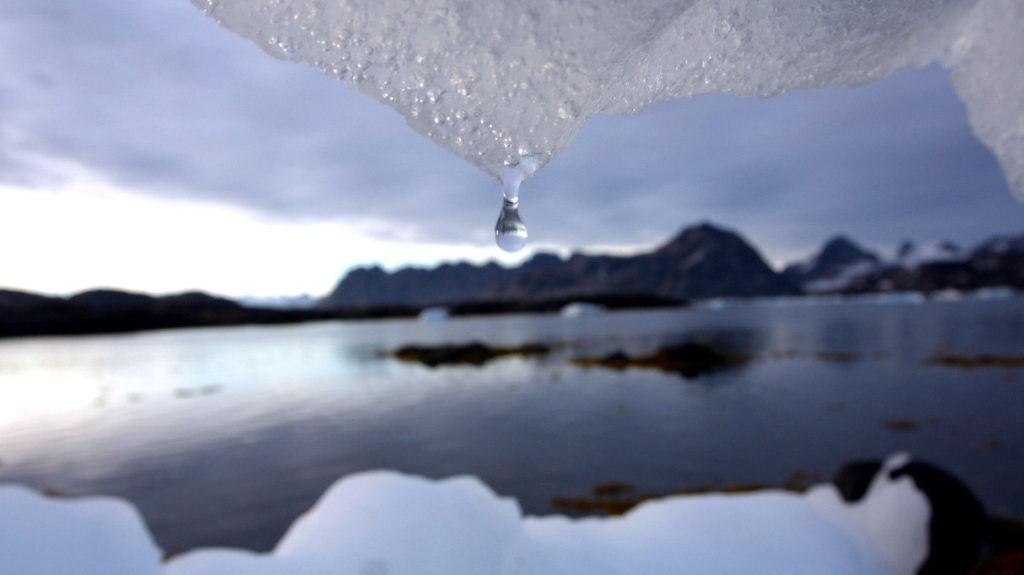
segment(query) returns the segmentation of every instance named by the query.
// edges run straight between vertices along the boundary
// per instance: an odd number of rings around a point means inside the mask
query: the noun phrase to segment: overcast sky
[[[3,0],[0,9],[0,287],[63,293],[101,285],[160,292],[197,288],[229,295],[323,293],[351,266],[366,263],[401,264],[500,258],[491,238],[501,198],[494,180],[410,130],[396,112],[303,65],[278,61],[216,25],[184,0]],[[900,239],[952,239],[969,245],[993,233],[1024,232],[1024,206],[1014,201],[992,156],[975,138],[941,67],[907,72],[867,87],[788,94],[768,100],[714,96],[659,104],[635,116],[599,117],[586,126],[567,150],[524,186],[521,205],[534,249],[634,250],[657,244],[687,224],[709,219],[742,232],[775,264],[807,255],[829,236],[842,231],[872,248],[891,249]]]

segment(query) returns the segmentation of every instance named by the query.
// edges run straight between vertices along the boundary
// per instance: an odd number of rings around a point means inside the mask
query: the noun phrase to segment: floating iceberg
[[[164,562],[140,518],[128,504],[109,499],[52,499],[20,487],[0,487],[0,572],[24,575],[286,575],[430,575],[531,574],[535,575],[706,574],[804,574],[911,575],[929,554],[930,501],[910,476],[889,473],[907,461],[896,455],[876,474],[867,476],[865,494],[852,504],[845,501],[833,485],[821,485],[802,495],[776,490],[748,494],[683,496],[647,502],[620,518],[569,519],[564,517],[524,518],[515,500],[498,497],[480,481],[469,476],[437,481],[389,472],[366,472],[344,478],[329,489],[312,510],[298,519],[270,554],[228,549],[197,550]]]
[[[421,322],[430,323],[441,322],[449,319],[450,313],[448,309],[444,307],[430,307],[422,310],[418,315],[417,319]]]
[[[1018,0],[919,0],[863,3],[828,0],[610,0],[599,3],[543,0],[191,0],[219,22],[279,58],[306,62],[400,111],[412,128],[496,177],[528,155],[545,163],[557,155],[592,115],[634,112],[660,100],[720,92],[741,95],[769,96],[791,90],[854,85],[878,80],[896,71],[940,62],[950,70],[953,86],[965,103],[976,134],[995,153],[1015,194],[1024,199],[1024,4]]]
[[[571,302],[562,307],[560,311],[560,316],[568,318],[574,318],[601,315],[605,314],[607,310],[604,306],[597,304],[586,302]]]

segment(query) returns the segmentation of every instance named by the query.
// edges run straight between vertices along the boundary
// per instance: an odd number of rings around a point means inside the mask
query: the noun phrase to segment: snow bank
[[[539,0],[192,0],[200,9],[276,57],[310,63],[332,77],[343,79],[400,112],[415,130],[495,176],[527,154],[545,163],[558,154],[593,114],[635,112],[659,100],[718,92],[767,96],[790,90],[852,85],[874,81],[901,69],[941,62],[951,70],[953,86],[966,103],[970,119],[979,138],[993,150],[1017,195],[1024,199],[1024,4],[1018,0],[919,0],[895,2],[846,2],[830,0],[609,0],[599,2]]]
[[[163,572],[160,565],[162,553],[153,542],[138,512],[129,503],[109,498],[89,498],[69,500],[48,498],[26,488],[15,486],[0,486],[0,573],[24,575],[92,575],[155,575]]]
[[[717,494],[668,498],[643,504],[624,517],[575,520],[562,517],[524,518],[514,500],[498,497],[476,478],[465,477],[436,481],[389,472],[367,472],[344,478],[330,488],[312,510],[298,519],[271,554],[225,549],[196,550],[161,565],[159,554],[137,514],[127,504],[107,499],[53,500],[18,487],[0,487],[0,572],[38,575],[221,575],[226,573],[256,575],[457,575],[504,574],[585,575],[765,573],[809,574],[911,575],[925,557],[928,547],[929,503],[908,476],[892,481],[884,471],[877,474],[867,494],[856,504],[846,504],[832,485],[820,486],[803,495],[771,490],[738,496]],[[891,460],[885,471],[899,462]]]

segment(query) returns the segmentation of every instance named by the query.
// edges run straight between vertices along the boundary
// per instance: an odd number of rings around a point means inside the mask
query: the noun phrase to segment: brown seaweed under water
[[[965,369],[990,368],[1024,368],[1024,355],[998,355],[986,354],[969,356],[965,355],[941,354],[930,357],[926,360],[926,364]]]
[[[622,515],[643,502],[673,496],[697,495],[715,492],[722,493],[746,493],[773,488],[796,492],[802,492],[822,480],[821,476],[817,473],[798,471],[793,474],[781,485],[773,486],[757,483],[722,485],[704,484],[661,493],[649,493],[637,492],[635,485],[624,482],[609,482],[596,485],[589,496],[556,496],[551,499],[551,506],[558,511],[579,515]]]
[[[601,367],[618,370],[629,368],[640,368],[653,369],[677,374],[685,378],[692,378],[708,373],[744,364],[750,359],[746,355],[720,351],[704,344],[693,342],[659,348],[650,355],[630,356],[621,350],[602,357],[579,357],[571,359],[573,363],[582,367]]]
[[[633,484],[615,481],[595,485],[590,495],[573,497],[559,496],[551,498],[551,506],[559,512],[579,516],[620,516],[647,501],[674,496],[700,495],[714,492],[728,494],[748,493],[768,489],[779,489],[800,494],[821,481],[821,476],[813,472],[797,471],[780,485],[773,486],[761,484],[741,484],[720,486],[702,485],[665,493],[639,493]],[[1024,523],[1014,518],[991,516],[985,519],[984,528],[985,547],[975,565],[970,568],[969,575],[1018,575],[1024,572]]]
[[[402,347],[390,352],[384,352],[383,355],[393,357],[406,362],[422,364],[432,368],[444,365],[466,365],[481,366],[496,359],[506,357],[535,357],[547,355],[552,351],[553,347],[543,344],[528,344],[511,347],[493,347],[477,342],[460,345],[453,344],[433,346],[421,346],[411,345]]]

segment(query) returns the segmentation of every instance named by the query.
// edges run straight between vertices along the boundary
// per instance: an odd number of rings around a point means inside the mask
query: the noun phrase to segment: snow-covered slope
[[[872,252],[865,249],[845,236],[836,236],[825,243],[821,249],[807,260],[789,265],[782,273],[785,277],[809,292],[823,292],[841,289],[853,279],[874,271],[882,264],[880,258]]]
[[[1009,254],[1020,244],[1019,238],[1013,236],[997,237],[987,241],[974,250],[966,250],[950,241],[936,241],[919,244],[906,239],[891,254],[883,258],[870,251],[866,250],[847,238],[840,236],[827,242],[821,250],[806,260],[793,263],[785,268],[782,274],[809,293],[821,293],[840,292],[847,290],[866,291],[862,288],[888,276],[897,275],[904,279],[905,289],[930,291],[936,289],[932,281],[923,281],[918,285],[913,285],[914,275],[927,276],[930,264],[968,264],[987,250],[993,252],[993,246],[1001,246],[1004,250],[994,253]],[[962,269],[959,274],[968,277],[977,273],[970,269]]]
[[[935,241],[919,245],[911,241],[907,240],[900,245],[892,259],[890,265],[908,268],[916,267],[922,264],[931,262],[958,261],[969,255],[960,247],[949,241]]]
[[[827,0],[612,0],[597,2],[549,0],[192,0],[197,7],[276,57],[308,63],[333,77],[345,80],[401,113],[415,130],[497,177],[527,154],[544,164],[560,152],[593,114],[634,112],[660,100],[718,92],[767,96],[790,90],[852,85],[878,80],[897,70],[939,62],[950,68],[953,86],[966,103],[971,123],[980,139],[994,151],[1015,193],[1024,198],[1024,6],[1019,0],[923,0],[864,3]]]
[[[574,520],[562,517],[524,518],[514,500],[498,497],[478,479],[467,477],[436,481],[390,472],[367,472],[344,478],[331,487],[311,511],[299,518],[271,554],[225,549],[197,550],[163,563],[138,514],[128,504],[106,499],[54,500],[19,487],[0,487],[0,572],[24,575],[322,575],[428,575],[533,574],[537,575],[708,574],[804,574],[911,575],[928,554],[929,501],[908,475],[893,480],[887,472],[906,460],[892,457],[857,503],[847,504],[833,485],[821,485],[802,495],[778,491],[745,494],[672,497],[643,504],[624,517]]]

